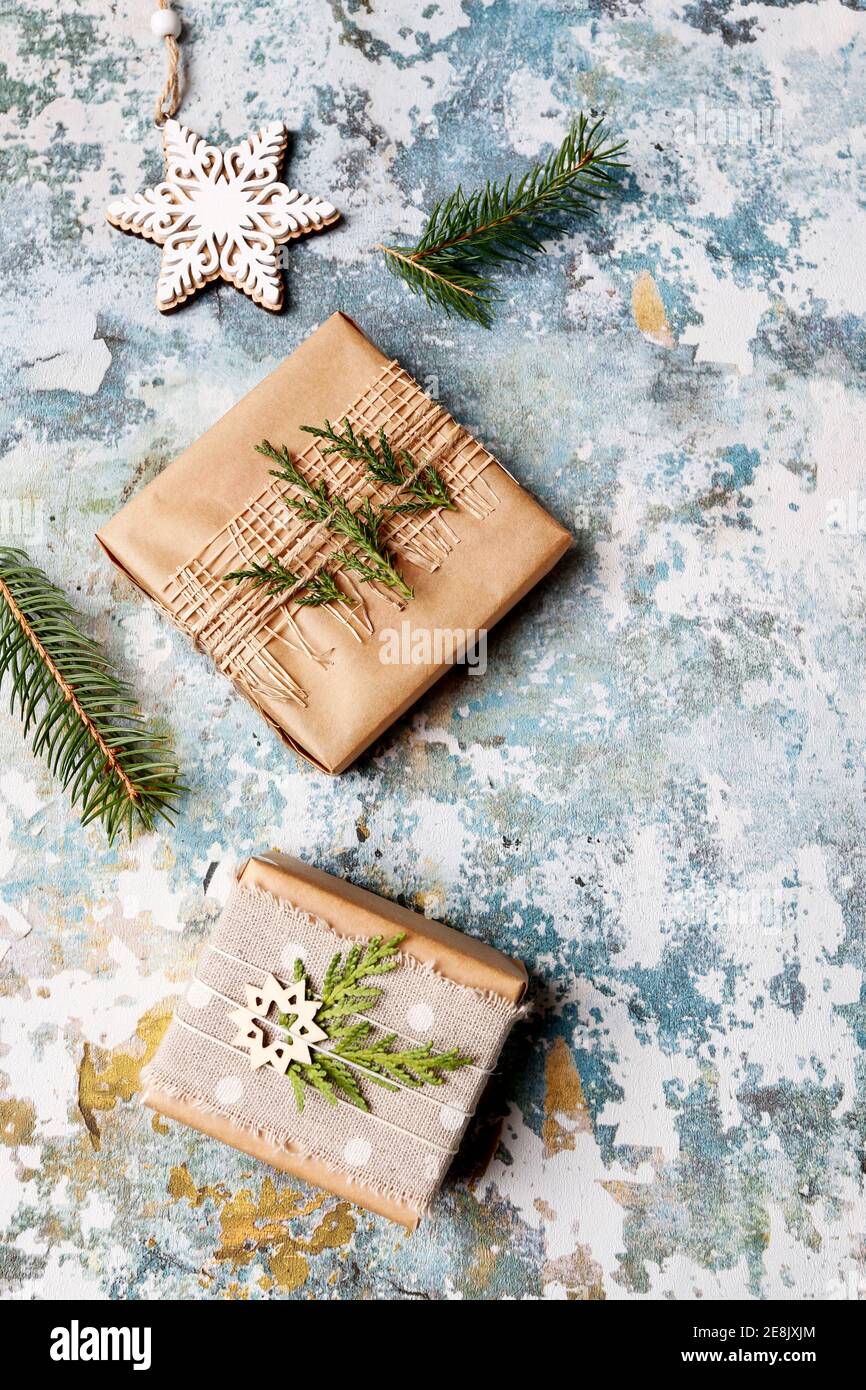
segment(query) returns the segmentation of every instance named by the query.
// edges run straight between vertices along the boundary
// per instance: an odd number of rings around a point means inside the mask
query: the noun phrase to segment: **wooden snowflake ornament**
[[[220,278],[236,286],[264,308],[278,312],[284,301],[278,247],[290,240],[333,224],[341,216],[329,201],[302,193],[277,180],[289,134],[282,122],[271,123],[246,140],[224,151],[173,119],[164,124],[165,180],[156,186],[112,202],[105,211],[108,221],[116,228],[151,240],[164,249],[157,289],[157,306],[164,313],[176,308],[211,280]]]
[[[249,1051],[252,1069],[269,1064],[285,1075],[291,1060],[309,1064],[311,1060],[310,1045],[327,1040],[327,1035],[314,1021],[316,1013],[322,1005],[322,1000],[307,998],[305,978],[282,987],[273,975],[269,974],[261,987],[245,984],[246,1007],[229,1012],[228,1017],[239,1028],[232,1044]],[[286,1036],[267,1044],[259,1020],[265,1020],[272,1005],[276,1007],[278,1014],[292,1020],[288,1025],[283,1024]]]

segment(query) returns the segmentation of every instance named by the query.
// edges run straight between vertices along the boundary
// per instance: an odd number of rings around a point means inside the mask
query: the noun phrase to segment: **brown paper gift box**
[[[301,425],[341,419],[388,367],[388,361],[349,318],[336,313],[256,388],[161,473],[100,530],[97,538],[113,562],[170,615],[178,618],[171,587],[173,579],[231,523],[267,485],[270,463],[254,451],[264,437],[297,455],[313,447]],[[432,574],[397,556],[416,596],[396,618],[394,606],[367,585],[361,586],[375,634],[409,621],[413,632],[488,630],[549,571],[570,545],[570,535],[551,518],[493,458],[464,432],[462,436],[481,463],[480,483],[497,502],[483,518],[461,506],[448,516],[448,525],[459,541]],[[341,773],[451,666],[447,657],[422,663],[382,664],[380,643],[375,635],[360,643],[323,609],[305,608],[301,619],[305,641],[332,656],[327,667],[291,652],[277,639],[265,651],[298,681],[304,692],[305,708],[266,693],[252,697],[242,682],[236,682],[287,744],[323,771]]]
[[[248,860],[237,877],[240,888],[261,892],[323,920],[336,935],[355,940],[406,932],[400,951],[440,977],[516,1007],[525,993],[527,978],[525,967],[484,942],[390,902],[289,856],[270,852]],[[320,1161],[293,1150],[291,1143],[276,1143],[248,1127],[160,1088],[145,1072],[146,1085],[141,1102],[163,1115],[182,1122],[294,1176],[414,1229],[422,1214],[410,1204],[386,1195]]]

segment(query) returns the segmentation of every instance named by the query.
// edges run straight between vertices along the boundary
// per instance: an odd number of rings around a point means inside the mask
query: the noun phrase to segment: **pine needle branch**
[[[387,437],[384,427],[379,430],[378,445],[365,433],[355,432],[349,420],[344,419],[342,435],[327,419],[323,427],[301,426],[304,431],[328,443],[320,449],[324,456],[337,454],[347,460],[362,463],[372,481],[399,488],[410,499],[389,504],[387,510],[402,513],[444,509],[457,509],[440,474],[431,465],[417,464],[410,453],[404,449],[395,452]]]
[[[152,831],[159,816],[172,823],[175,804],[183,791],[168,740],[152,731],[145,723],[125,682],[115,675],[103,650],[80,630],[80,619],[63,592],[21,551],[0,546],[0,680],[8,676],[11,682],[11,710],[22,718],[25,738],[32,730],[33,752],[46,756],[50,770],[69,793],[84,825],[99,819],[111,844],[122,830],[131,838],[137,826]]]
[[[582,112],[555,153],[533,166],[515,182],[510,175],[501,183],[490,181],[467,195],[461,188],[436,205],[416,246],[406,247],[379,246],[391,271],[404,280],[415,293],[421,293],[428,304],[441,306],[449,316],[454,315],[491,327],[498,293],[489,273],[503,262],[525,260],[544,252],[544,239],[561,233],[569,218],[586,216],[608,193],[618,170],[626,167],[617,157],[626,148],[626,142],[611,144],[602,120],[591,122]]]

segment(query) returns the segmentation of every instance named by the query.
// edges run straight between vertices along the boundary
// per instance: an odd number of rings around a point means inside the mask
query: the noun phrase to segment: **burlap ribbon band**
[[[274,656],[274,645],[326,665],[329,657],[309,644],[299,620],[302,610],[293,599],[345,543],[335,538],[325,524],[310,524],[285,503],[286,485],[272,480],[171,578],[158,601],[171,618],[257,706],[261,698],[307,704],[302,672],[288,670],[290,660]],[[497,497],[482,474],[494,458],[394,361],[390,361],[338,418],[375,439],[382,428],[395,451],[406,450],[420,466],[434,466],[445,482],[452,500],[476,518],[484,518],[496,507]],[[443,513],[429,512],[409,515],[393,512],[381,533],[389,551],[430,573],[436,570],[459,540]],[[372,481],[360,464],[323,451],[315,440],[296,459],[300,472],[314,485],[325,481],[329,493],[341,496],[354,510],[368,498],[379,508],[394,502],[398,490]],[[274,595],[247,582],[239,585],[224,578],[229,572],[274,558],[300,577],[295,590]],[[350,606],[331,605],[332,615],[361,640],[373,631],[361,587],[342,575]]]

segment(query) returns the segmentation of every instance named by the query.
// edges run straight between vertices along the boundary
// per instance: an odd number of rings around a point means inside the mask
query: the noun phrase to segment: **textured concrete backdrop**
[[[16,1296],[137,1297],[825,1297],[866,1294],[864,1219],[864,584],[866,21],[862,4],[496,0],[321,0],[305,5],[188,0],[183,120],[224,141],[281,117],[295,132],[288,181],[332,197],[346,216],[340,228],[291,248],[288,312],[272,319],[230,287],[212,288],[167,320],[153,306],[159,251],[107,227],[104,203],[160,178],[160,140],[150,118],[165,59],[148,34],[148,0],[23,0],[2,16],[2,527],[72,593],[178,748],[190,790],[178,828],[108,852],[98,830],[85,833],[6,713],[0,719],[0,993],[0,1271]],[[331,781],[296,763],[202,658],[111,570],[92,540],[95,527],[339,307],[434,390],[578,537],[578,549],[492,638],[487,676],[453,675],[351,772]],[[423,1229],[412,1237],[137,1108],[138,1071],[157,1043],[240,859],[275,845],[462,927],[528,961],[535,1012],[515,1038],[501,1092],[508,1118],[492,1165],[479,1177],[483,1135]],[[371,245],[416,230],[438,194],[547,153],[577,107],[604,109],[632,146],[623,198],[530,270],[508,274],[500,323],[492,334],[436,316],[387,274]]]

